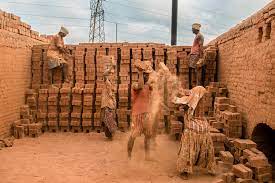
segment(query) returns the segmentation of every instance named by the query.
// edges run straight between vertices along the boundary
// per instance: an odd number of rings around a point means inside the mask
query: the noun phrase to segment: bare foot
[[[180,174],[180,178],[184,180],[188,180],[188,173],[185,172]]]

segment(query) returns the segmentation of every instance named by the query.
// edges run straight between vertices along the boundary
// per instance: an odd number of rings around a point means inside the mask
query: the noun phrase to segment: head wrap
[[[59,32],[64,33],[66,35],[70,34],[69,33],[69,32],[65,27],[61,26],[61,28]]]
[[[201,26],[202,25],[198,23],[194,23],[192,26],[192,28],[196,30],[200,30]]]

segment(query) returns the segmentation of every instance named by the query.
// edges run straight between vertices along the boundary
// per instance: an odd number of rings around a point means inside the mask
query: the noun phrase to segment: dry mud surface
[[[159,135],[157,141],[157,145],[152,152],[153,161],[144,161],[143,137],[137,138],[133,152],[133,158],[128,161],[126,150],[127,141],[129,134],[118,132],[113,141],[106,140],[103,134],[93,133],[86,134],[84,133],[48,133],[44,134],[38,138],[27,138],[16,140],[13,148],[5,148],[0,151],[0,182],[3,183],[97,183],[101,182],[122,183],[126,182],[137,183],[170,183],[184,182],[201,183],[212,182],[217,179],[202,173],[196,173],[193,177],[186,181],[179,178],[176,171],[176,162],[178,147],[179,143],[172,140],[166,135]]]

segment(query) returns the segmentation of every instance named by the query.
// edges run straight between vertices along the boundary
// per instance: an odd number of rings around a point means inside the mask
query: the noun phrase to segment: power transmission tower
[[[103,4],[103,0],[90,0],[90,6],[91,14],[90,23],[89,38],[89,42],[105,42],[104,22],[104,13]]]

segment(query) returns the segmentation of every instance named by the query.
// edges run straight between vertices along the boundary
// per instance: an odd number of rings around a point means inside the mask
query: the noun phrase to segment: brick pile
[[[60,109],[59,118],[59,128],[60,128],[62,132],[66,132],[70,131],[70,118],[72,107],[71,108],[72,93],[72,89],[69,87],[64,87],[60,89],[60,94],[59,105]]]
[[[37,31],[31,30],[31,26],[23,22],[22,22],[20,17],[10,13],[0,10],[0,29],[6,30],[23,36],[29,37],[36,40],[44,42],[46,42],[49,40],[45,39],[47,38],[41,37]]]
[[[55,87],[50,87],[48,90],[49,95],[48,98],[48,127],[51,132],[57,132],[59,129],[59,88]]]
[[[37,103],[38,94],[34,91],[36,90],[30,89],[29,88],[26,92],[26,103],[29,107],[30,113],[32,116],[32,121],[36,121],[37,117],[37,107],[38,103],[37,105],[38,101]]]
[[[83,131],[86,132],[90,132],[92,130],[93,124],[93,111],[94,95],[94,91],[95,85],[93,84],[86,84],[84,89],[83,92],[83,106],[82,123]]]
[[[48,127],[47,123],[48,109],[48,89],[39,89],[38,100],[38,109],[37,114],[38,112],[37,119],[38,123],[41,123],[43,128],[41,129],[44,131],[46,131]]]
[[[151,61],[154,68],[158,71],[158,66],[160,62],[166,63],[172,71],[180,76],[182,85],[187,85],[188,64],[188,55],[191,47],[171,47],[159,44],[131,44],[127,43],[123,44],[86,44],[84,43],[76,46],[72,45],[68,45],[72,57],[68,57],[73,71],[70,78],[74,88],[72,90],[72,101],[69,105],[73,107],[65,113],[65,103],[61,96],[66,94],[59,93],[61,98],[57,98],[58,102],[54,111],[49,111],[46,117],[46,110],[42,110],[42,114],[40,121],[46,120],[51,121],[56,118],[58,128],[65,126],[69,126],[66,121],[74,128],[78,129],[74,131],[81,131],[83,129],[88,132],[92,129],[101,130],[100,114],[101,110],[101,96],[103,84],[103,73],[109,58],[108,56],[113,56],[117,62],[117,68],[114,75],[118,77],[113,78],[115,83],[114,87],[117,98],[117,119],[118,125],[121,130],[125,130],[129,127],[131,110],[131,91],[131,87],[132,83],[138,81],[138,71],[133,65],[137,60],[146,61]],[[45,57],[47,49],[47,46],[38,46],[33,49],[33,56],[34,66],[38,61],[40,64],[40,70],[41,74],[36,74],[36,77],[43,77],[39,80],[33,79],[33,88],[48,88],[48,82],[47,65]],[[168,103],[169,99],[166,98],[170,110],[166,111],[161,107],[157,117],[159,121],[158,131],[163,132],[166,126],[165,123],[169,123],[169,114],[173,113],[175,121],[179,121],[175,109],[170,102]],[[54,78],[55,86],[61,90],[62,77],[61,75]],[[210,107],[204,107],[204,113],[206,114],[210,111]],[[175,127],[175,133],[183,125],[179,122],[177,127]],[[53,96],[47,98],[47,103],[50,104],[49,99],[52,100]],[[40,101],[41,106],[45,106],[45,102]],[[33,72],[36,72],[36,68],[33,66]],[[47,107],[53,109],[53,105]],[[80,102],[80,94],[82,97]]]
[[[233,138],[241,138],[242,136],[242,123],[241,114],[237,112],[237,108],[233,105],[230,105],[230,99],[226,97],[216,97],[215,100],[214,109],[216,121],[211,124],[220,129],[222,128],[223,133],[227,135],[228,137]]]
[[[130,74],[131,76],[131,64],[135,64],[133,63],[139,60],[134,60],[134,58],[131,62],[131,51],[129,47],[127,46],[121,48],[121,58],[119,70],[119,76],[118,97],[118,105],[117,114],[118,126],[121,130],[125,131],[128,127],[129,119],[128,120],[130,111],[129,113],[131,98],[130,100],[131,93],[130,95],[131,87],[131,83],[132,85]],[[133,66],[132,68],[132,72],[136,74],[134,79],[137,79],[137,71]],[[142,52],[137,52],[135,56],[137,58],[138,58],[142,55],[138,55]],[[149,54],[147,50],[147,55],[146,53],[145,58],[149,58]]]
[[[71,128],[72,132],[78,132],[82,131],[82,126],[81,126],[82,121],[83,103],[83,88],[76,85],[72,90],[72,105],[71,122]]]
[[[244,183],[245,182],[251,182],[256,181],[260,183],[272,182],[272,176],[271,172],[272,167],[269,163],[265,155],[260,151],[256,149],[256,145],[253,141],[246,139],[235,139],[230,141],[233,148],[229,147],[230,151],[221,151],[219,157],[220,161],[218,163],[220,170],[226,172],[222,174],[222,178],[219,182],[223,183],[240,182]]]

